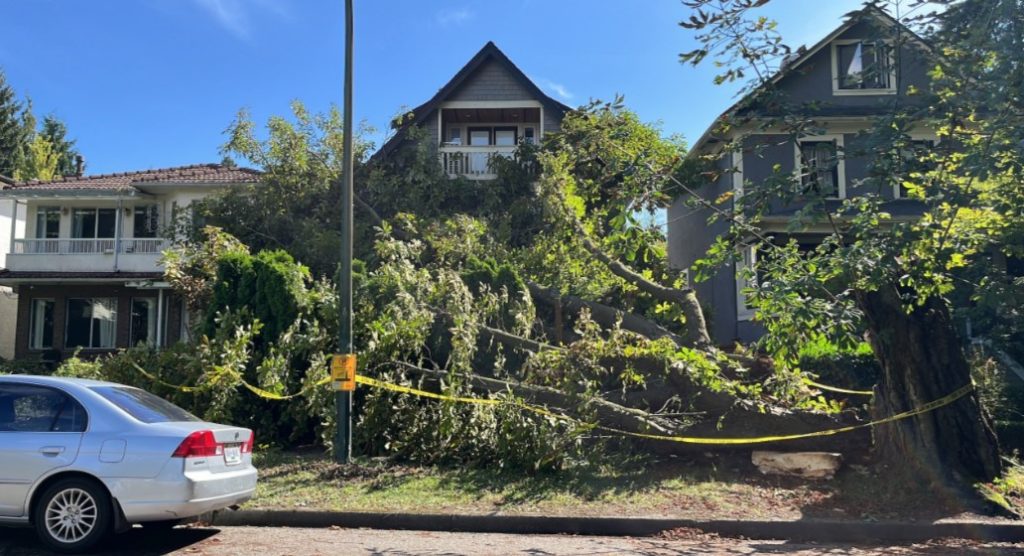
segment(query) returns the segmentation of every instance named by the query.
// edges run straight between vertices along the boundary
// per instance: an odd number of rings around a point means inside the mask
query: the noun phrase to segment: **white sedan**
[[[123,531],[135,524],[167,528],[184,520],[243,503],[253,497],[258,473],[251,463],[254,438],[252,430],[205,422],[163,399],[139,389],[109,382],[51,377],[9,375],[0,377],[0,525],[32,525],[47,547],[68,553],[87,550],[113,531]]]

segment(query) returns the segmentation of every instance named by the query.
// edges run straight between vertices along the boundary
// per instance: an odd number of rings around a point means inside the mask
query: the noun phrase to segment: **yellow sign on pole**
[[[337,354],[332,357],[331,364],[331,373],[332,385],[335,390],[344,391],[354,391],[356,383],[356,371],[357,363],[355,354]]]

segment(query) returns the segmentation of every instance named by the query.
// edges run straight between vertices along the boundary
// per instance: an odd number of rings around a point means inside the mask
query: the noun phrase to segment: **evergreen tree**
[[[65,123],[51,114],[44,117],[40,136],[50,144],[53,154],[56,158],[56,166],[55,170],[57,176],[73,175],[76,171],[76,157],[80,154],[75,147],[75,140],[67,139],[67,128]]]
[[[17,100],[14,90],[6,81],[4,73],[0,70],[0,175],[13,176],[18,168],[19,161],[25,148],[26,140],[23,119],[22,104]]]

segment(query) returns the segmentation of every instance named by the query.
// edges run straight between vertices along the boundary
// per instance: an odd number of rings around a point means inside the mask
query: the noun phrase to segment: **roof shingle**
[[[44,181],[35,180],[15,183],[6,188],[14,190],[46,190],[79,189],[114,190],[131,189],[138,185],[157,184],[208,184],[253,183],[259,179],[261,172],[253,169],[210,163],[167,168],[82,176],[65,176],[54,180]]]

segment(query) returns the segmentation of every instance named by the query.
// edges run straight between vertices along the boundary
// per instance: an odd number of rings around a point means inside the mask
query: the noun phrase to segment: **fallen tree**
[[[415,376],[440,393],[488,395],[507,392],[530,403],[552,407],[581,421],[633,433],[701,437],[750,437],[804,434],[863,422],[855,411],[846,411],[801,382],[801,374],[777,368],[768,357],[724,352],[712,345],[696,294],[666,262],[662,230],[639,223],[637,214],[667,207],[684,150],[619,106],[597,103],[566,115],[560,134],[552,134],[539,149],[524,147],[515,159],[498,163],[497,179],[482,190],[479,184],[450,178],[438,169],[434,153],[414,142],[400,164],[377,158],[359,169],[355,202],[361,219],[355,298],[360,364],[367,374],[394,372],[395,361],[402,362],[404,379]],[[328,208],[337,182],[336,120],[306,117],[300,109],[296,126],[276,119],[267,140],[256,139],[250,122],[239,121],[228,148],[266,169],[265,183],[250,198],[234,195],[210,201],[208,218],[260,245],[266,231],[333,226],[304,211],[321,199]],[[560,459],[542,445],[563,446],[581,433],[569,427],[552,429],[543,420],[500,412],[500,427],[487,412],[367,394],[358,431],[368,453],[401,454],[430,461],[447,456],[456,443],[466,458],[483,458],[480,446],[489,446],[488,458],[521,457],[504,451],[502,435],[515,434],[518,442],[535,446],[521,458]],[[284,345],[276,351],[261,351],[245,363],[246,373],[273,388],[303,339],[295,330],[331,337],[333,300],[325,295],[334,266],[327,250],[320,250],[313,274],[323,286],[306,303],[323,308],[314,315],[302,304],[295,325],[279,338],[253,339],[258,346]],[[868,443],[868,428],[837,436],[825,435],[787,442],[786,449],[863,451]],[[757,444],[693,444],[633,437],[646,450],[661,453],[747,449]],[[316,393],[310,403],[329,428],[333,418],[326,394]],[[206,323],[239,323],[218,320],[218,313],[236,307],[200,306]],[[309,176],[318,180],[317,187],[290,195]],[[204,280],[177,280],[187,288],[202,289]],[[302,358],[324,362],[328,353],[303,353]],[[477,449],[468,446],[472,434],[484,434]],[[527,221],[529,232],[507,232]],[[204,265],[183,263],[170,272]],[[210,298],[193,292],[185,297],[200,300]],[[224,278],[207,276],[207,284]]]

